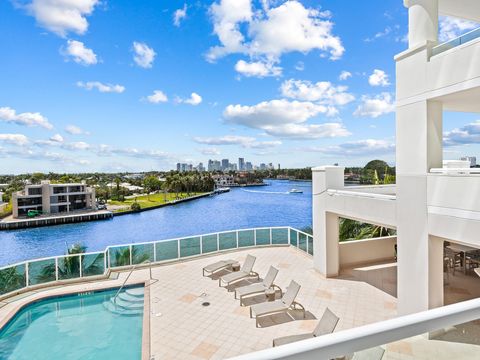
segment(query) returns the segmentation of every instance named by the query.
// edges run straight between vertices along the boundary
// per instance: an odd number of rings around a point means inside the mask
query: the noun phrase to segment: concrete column
[[[314,258],[314,267],[322,274],[327,277],[337,276],[339,271],[339,242],[338,215],[328,212],[327,202],[328,196],[326,193],[327,189],[342,189],[344,186],[344,167],[325,166],[312,169],[313,212]]]
[[[444,242],[441,238],[429,235],[429,307],[430,309],[443,306],[444,304]]]
[[[409,42],[409,48],[413,48],[417,46],[423,45],[428,41],[438,42],[438,25],[439,13],[438,0],[404,0],[404,4],[409,10],[409,32],[408,36]]]
[[[437,297],[436,292],[431,286],[438,287],[438,280],[431,273],[430,269],[436,269],[439,264],[433,264],[437,261],[438,247],[430,243],[428,231],[427,182],[427,175],[431,167],[442,167],[442,103],[420,101],[398,107],[396,123],[397,129],[397,202],[398,264],[398,312],[402,315],[430,309],[431,304],[436,306],[439,302],[430,296]],[[443,283],[440,290],[443,291]]]

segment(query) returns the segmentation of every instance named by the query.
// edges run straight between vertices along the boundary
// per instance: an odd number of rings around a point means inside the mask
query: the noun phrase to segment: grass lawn
[[[164,204],[165,202],[165,194],[162,193],[158,194],[152,194],[148,196],[146,195],[139,196],[135,198],[130,199],[126,199],[122,202],[109,200],[108,203],[109,206],[121,207],[123,208],[113,209],[114,212],[126,211],[130,210],[131,206],[135,201],[139,204],[142,209],[153,207]],[[179,193],[177,199],[177,194],[173,193],[167,193],[166,198],[167,202],[203,194],[206,193],[190,193],[188,196],[187,193]]]
[[[7,216],[12,214],[12,205],[13,204],[9,203],[2,209],[0,209],[0,219],[1,219]]]

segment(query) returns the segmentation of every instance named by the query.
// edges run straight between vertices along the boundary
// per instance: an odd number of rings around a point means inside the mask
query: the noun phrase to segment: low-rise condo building
[[[12,194],[12,209],[14,218],[26,217],[29,211],[33,210],[43,214],[63,214],[75,211],[95,210],[96,206],[95,197],[95,190],[84,183],[52,184],[48,181],[42,181],[41,184],[27,185],[23,191]]]

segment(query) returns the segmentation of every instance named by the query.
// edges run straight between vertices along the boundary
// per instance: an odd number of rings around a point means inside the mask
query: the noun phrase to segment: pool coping
[[[66,289],[54,294],[45,294],[44,291],[38,292],[33,291],[31,295],[32,298],[21,304],[15,304],[12,310],[2,319],[0,319],[0,331],[24,308],[34,303],[54,298],[78,294],[86,292],[95,292],[106,291],[114,289],[118,289],[122,286],[116,285],[107,285],[109,286],[95,287],[93,289],[72,291],[72,289]],[[129,283],[124,287],[133,287],[143,285],[144,289],[144,304],[142,324],[141,360],[150,360],[150,280],[145,281],[141,281]]]

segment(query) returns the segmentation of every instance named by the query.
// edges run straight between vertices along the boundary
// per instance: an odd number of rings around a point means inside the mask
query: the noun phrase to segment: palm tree
[[[13,266],[6,269],[0,270],[0,295],[8,293],[12,291],[20,289],[26,286],[26,281],[25,274],[19,273],[19,266]]]

